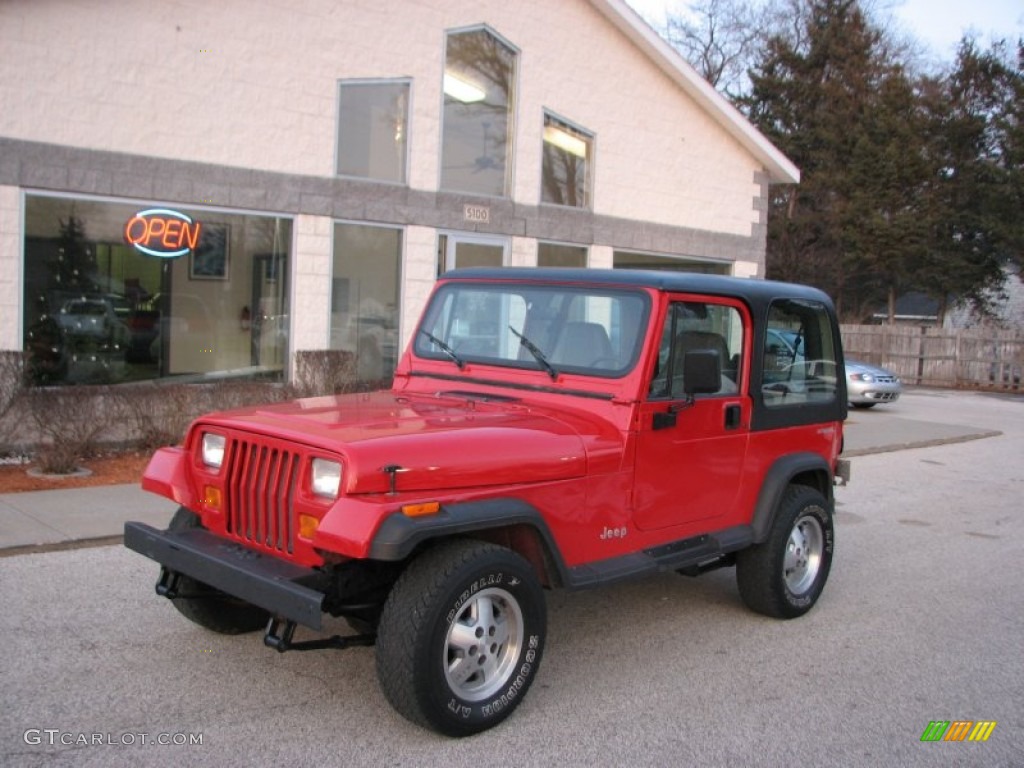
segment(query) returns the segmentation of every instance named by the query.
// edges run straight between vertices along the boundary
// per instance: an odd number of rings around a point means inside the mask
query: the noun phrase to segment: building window
[[[517,51],[486,28],[467,31],[450,33],[447,38],[445,69],[443,79],[444,103],[441,172],[441,188],[445,190],[505,197],[508,193],[508,170],[511,158],[512,122]]]
[[[334,230],[334,245],[331,302],[331,348],[348,351],[352,354],[357,379],[363,384],[379,384],[389,382],[394,372],[399,352],[399,334],[398,315],[400,291],[402,248],[402,231],[394,228],[342,223],[336,223]]]
[[[544,117],[542,166],[542,202],[584,208],[590,206],[590,174],[593,139],[592,135],[545,112]]]
[[[337,173],[341,175],[402,184],[406,183],[406,168],[410,85],[408,81],[341,81],[339,85],[339,106],[337,160]]]
[[[726,275],[730,274],[732,262],[722,262],[707,260],[689,259],[685,257],[677,257],[615,250],[613,257],[613,267],[617,269],[640,269]]]
[[[24,284],[24,343],[31,380],[36,384],[111,383],[171,377],[220,378],[226,373],[280,380],[286,367],[289,332],[289,315],[287,282],[291,234],[290,219],[224,213],[215,211],[28,194],[25,203]]]
[[[586,267],[587,259],[587,249],[582,246],[548,243],[538,243],[538,267],[557,267],[580,268]]]

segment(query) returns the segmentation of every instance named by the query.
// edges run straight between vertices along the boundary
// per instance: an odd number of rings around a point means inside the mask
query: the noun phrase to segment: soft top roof
[[[763,304],[777,298],[802,299],[821,302],[831,307],[832,303],[828,295],[818,289],[809,286],[765,280],[693,273],[649,270],[610,269],[523,268],[519,267],[486,268],[475,267],[457,269],[444,273],[442,280],[524,281],[552,283],[634,286],[653,288],[660,291],[697,293],[741,299],[752,304]]]

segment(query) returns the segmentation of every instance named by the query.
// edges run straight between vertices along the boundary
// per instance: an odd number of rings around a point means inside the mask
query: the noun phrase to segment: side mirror
[[[683,361],[683,372],[684,392],[688,395],[717,393],[721,388],[722,363],[719,352],[712,350],[698,350],[686,351]]]

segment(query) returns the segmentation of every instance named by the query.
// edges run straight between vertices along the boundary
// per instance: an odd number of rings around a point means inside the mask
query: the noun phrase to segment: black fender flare
[[[833,503],[832,488],[832,473],[828,462],[819,454],[806,452],[782,456],[774,462],[766,474],[755,507],[751,522],[753,543],[757,544],[765,541],[772,527],[776,511],[779,501],[794,477],[802,474],[811,473],[822,477],[821,483],[812,486],[823,493],[831,509]]]
[[[442,504],[438,514],[412,518],[397,511],[382,522],[372,540],[368,557],[375,560],[400,561],[409,557],[419,545],[431,540],[515,525],[523,525],[534,529],[539,535],[560,576],[564,581],[568,572],[551,532],[540,511],[530,504],[518,498],[502,497],[449,504]]]

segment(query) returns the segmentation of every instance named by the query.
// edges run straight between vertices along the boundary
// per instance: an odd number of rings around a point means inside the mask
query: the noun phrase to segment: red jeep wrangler
[[[317,398],[203,416],[190,427],[183,446],[159,450],[146,471],[142,486],[182,505],[166,532],[136,522],[125,525],[125,545],[162,565],[156,589],[191,620],[215,632],[235,633],[265,628],[264,643],[280,651],[375,643],[378,680],[389,702],[409,720],[449,735],[468,735],[498,724],[520,703],[538,671],[546,635],[545,587],[591,587],[669,569],[688,575],[735,564],[740,597],[753,610],[778,618],[799,617],[813,606],[825,585],[833,553],[833,481],[848,476],[848,463],[839,459],[847,401],[839,330],[831,301],[818,290],[789,284],[691,274],[593,270],[469,269],[447,273],[438,283],[389,391]],[[297,624],[320,631],[323,613],[345,618],[357,634],[296,641]]]

